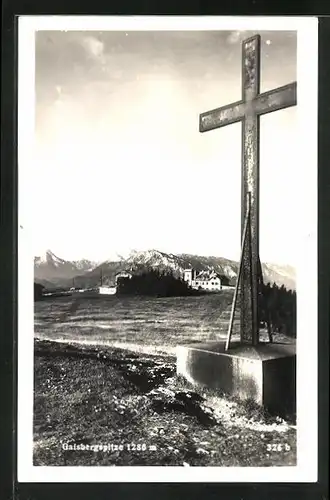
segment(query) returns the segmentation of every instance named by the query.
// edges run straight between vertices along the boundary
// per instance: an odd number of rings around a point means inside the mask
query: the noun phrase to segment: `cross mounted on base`
[[[297,82],[295,82],[264,93],[260,94],[260,35],[256,35],[242,42],[242,99],[234,103],[200,114],[199,131],[204,132],[242,121],[242,167],[241,212],[241,227],[242,247],[239,272],[238,273],[226,348],[229,348],[229,344],[239,285],[241,281],[241,324],[240,329],[241,343],[255,345],[259,344],[259,330],[258,307],[259,287],[262,282],[262,272],[259,254],[259,148],[260,144],[259,131],[259,116],[296,105]]]

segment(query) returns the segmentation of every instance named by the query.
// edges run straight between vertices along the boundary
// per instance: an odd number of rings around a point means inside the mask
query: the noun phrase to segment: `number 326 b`
[[[287,444],[267,444],[267,451],[275,452],[290,451],[291,448],[289,444],[285,443]]]

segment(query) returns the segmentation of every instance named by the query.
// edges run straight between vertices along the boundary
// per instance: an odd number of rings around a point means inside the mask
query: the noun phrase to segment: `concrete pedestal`
[[[296,393],[296,349],[294,344],[270,343],[260,343],[256,347],[234,343],[226,353],[225,348],[225,342],[210,342],[203,344],[196,344],[177,347],[177,374],[183,376],[192,383],[197,385],[215,389],[242,399],[251,398],[258,404],[279,415],[295,411]]]

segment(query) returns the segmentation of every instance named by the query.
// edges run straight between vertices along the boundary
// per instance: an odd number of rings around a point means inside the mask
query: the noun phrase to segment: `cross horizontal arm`
[[[283,109],[293,106],[297,105],[297,81],[292,83],[267,92],[258,95],[255,101],[255,106],[254,110],[257,115],[260,115]]]
[[[248,114],[253,113],[256,115],[261,115],[265,114],[296,105],[297,101],[297,82],[292,83],[264,93],[260,94],[250,102],[238,101],[232,104],[211,110],[200,114],[199,131],[204,132],[226,126],[240,121]]]
[[[225,106],[200,114],[199,132],[204,132],[218,128],[241,121],[244,116],[245,109],[245,105],[242,101],[238,101],[238,102]]]

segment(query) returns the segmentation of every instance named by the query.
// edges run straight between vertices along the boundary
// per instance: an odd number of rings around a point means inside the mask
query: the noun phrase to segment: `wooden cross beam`
[[[256,35],[242,42],[242,99],[234,103],[200,114],[199,129],[201,133],[238,122],[242,122],[242,182],[241,205],[241,236],[243,236],[248,194],[249,192],[250,208],[248,235],[247,240],[248,244],[244,246],[241,284],[241,342],[256,345],[259,341],[258,300],[259,236],[259,149],[260,145],[259,130],[259,116],[296,105],[297,82],[294,82],[279,88],[260,94],[260,36]]]

